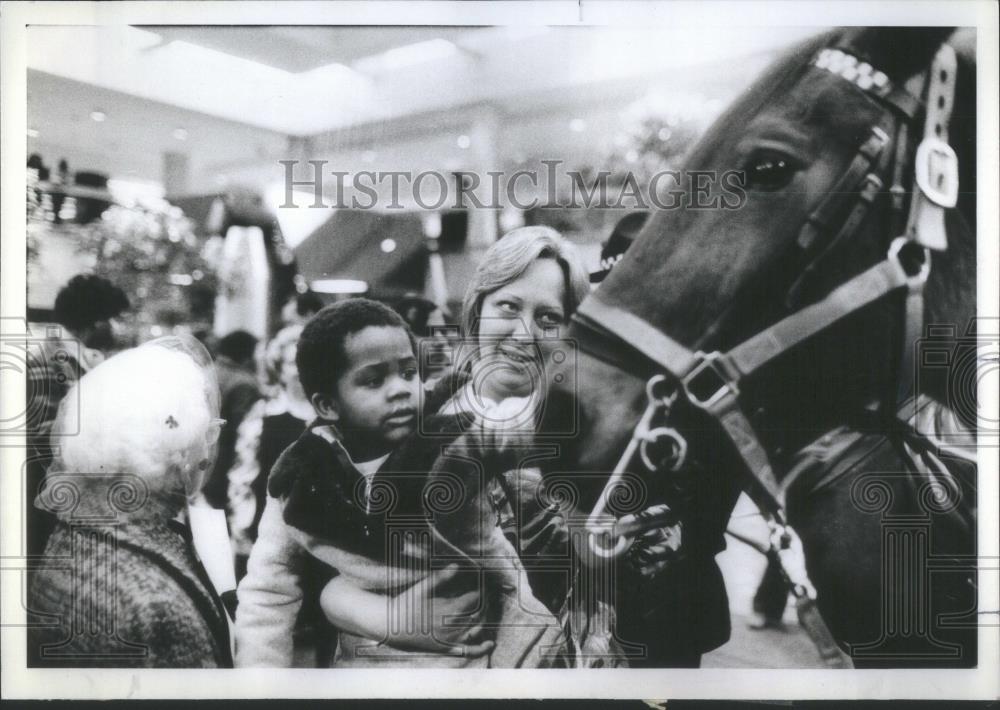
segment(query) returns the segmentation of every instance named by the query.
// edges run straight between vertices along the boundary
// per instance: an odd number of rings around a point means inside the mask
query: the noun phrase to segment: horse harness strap
[[[837,288],[821,301],[785,318],[726,353],[692,352],[641,318],[593,297],[581,304],[574,319],[586,329],[604,331],[629,344],[672,375],[680,383],[687,400],[708,413],[719,422],[740,454],[746,469],[754,479],[758,503],[773,514],[779,515],[784,503],[784,495],[776,480],[768,456],[739,404],[739,383],[742,378],[751,375],[771,360],[831,326],[836,322],[898,289],[905,287],[918,287],[926,277],[926,261],[918,274],[910,276],[897,256],[902,243],[896,242],[886,259]]]

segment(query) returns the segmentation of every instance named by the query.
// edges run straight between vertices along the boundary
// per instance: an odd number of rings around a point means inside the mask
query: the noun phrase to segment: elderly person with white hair
[[[47,473],[45,485],[36,504],[52,511],[58,520],[46,547],[43,565],[31,583],[27,607],[45,621],[29,625],[28,663],[32,666],[210,668],[232,665],[227,615],[206,569],[209,555],[198,556],[185,527],[178,521],[198,494],[213,461],[219,428],[219,396],[207,353],[192,339],[163,338],[112,357],[82,377],[60,407],[54,432],[61,453]],[[229,556],[214,545],[203,551]],[[190,512],[193,529],[199,516]]]

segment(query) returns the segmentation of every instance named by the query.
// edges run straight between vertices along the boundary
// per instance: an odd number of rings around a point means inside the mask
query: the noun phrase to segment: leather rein
[[[746,491],[765,515],[772,532],[770,554],[777,558],[800,607],[800,616],[828,666],[850,666],[815,609],[806,617],[801,613],[817,596],[806,574],[800,541],[785,519],[785,488],[780,485],[767,450],[756,434],[741,404],[741,383],[777,357],[865,307],[894,293],[905,292],[903,347],[897,369],[894,414],[912,394],[914,343],[923,329],[923,289],[931,269],[931,252],[947,250],[944,211],[957,205],[959,160],[948,142],[947,129],[954,101],[957,62],[954,50],[947,43],[940,48],[929,69],[897,87],[881,72],[852,55],[849,48],[824,48],[812,59],[812,67],[834,73],[871,97],[897,117],[894,155],[889,153],[892,143],[884,128],[874,124],[844,174],[808,218],[798,234],[797,246],[813,257],[788,292],[787,305],[794,308],[810,275],[816,272],[824,258],[859,229],[886,180],[891,180],[891,233],[900,235],[893,239],[883,260],[840,285],[821,299],[798,310],[727,351],[692,351],[641,317],[601,300],[598,293],[585,300],[573,318],[583,352],[634,372],[637,360],[656,373],[646,383],[647,406],[587,522],[590,550],[600,558],[617,558],[631,546],[635,531],[608,526],[606,508],[611,493],[621,482],[637,453],[649,472],[678,471],[684,464],[688,444],[675,428],[652,425],[658,419],[668,420],[672,406],[680,398],[714,418],[738,453],[746,476]],[[923,134],[912,163],[913,184],[908,216],[904,214],[906,192],[903,182],[907,172],[907,132],[915,125],[921,105],[926,106]],[[837,229],[833,219],[848,207],[847,215]],[[629,348],[620,356],[622,343]]]

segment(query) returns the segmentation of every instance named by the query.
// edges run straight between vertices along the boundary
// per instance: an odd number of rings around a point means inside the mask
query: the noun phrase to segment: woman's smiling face
[[[518,278],[486,295],[481,303],[478,333],[478,358],[474,370],[474,378],[480,395],[497,401],[514,396],[522,397],[531,394],[538,384],[549,343],[560,338],[567,319],[565,308],[566,296],[565,276],[559,262],[550,258],[538,258]]]

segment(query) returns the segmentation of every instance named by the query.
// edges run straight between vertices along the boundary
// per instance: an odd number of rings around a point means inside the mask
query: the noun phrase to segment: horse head
[[[606,491],[603,487],[649,403],[648,378],[664,374],[667,393],[680,390],[670,364],[649,354],[661,334],[686,353],[724,352],[826,297],[832,291],[886,258],[895,239],[906,232],[910,203],[916,190],[914,175],[928,111],[921,100],[937,50],[950,37],[959,61],[946,80],[955,84],[946,134],[957,155],[959,192],[954,209],[946,209],[947,249],[907,251],[906,262],[930,259],[924,322],[958,324],[948,337],[961,338],[975,311],[975,80],[970,37],[937,28],[838,29],[805,42],[782,57],[717,120],[688,155],[683,169],[720,175],[707,193],[685,195],[678,208],[655,211],[628,253],[584,306],[569,335],[583,346],[574,365],[551,390],[549,413],[565,418],[572,405],[577,436],[561,442],[561,469],[576,471],[576,506],[585,515]],[[740,405],[767,455],[777,464],[823,433],[882,401],[898,377],[905,294],[900,290],[874,300],[773,358],[741,382]],[[671,412],[671,429],[681,433],[687,452],[683,465],[670,474],[645,472],[637,456],[624,464],[642,490],[624,497],[635,510],[657,498],[690,511],[685,534],[690,542],[720,537],[742,483],[735,474],[743,463],[703,407],[690,407],[681,396]],[[593,346],[593,328],[585,324],[598,307],[644,327]],[[939,400],[947,397],[948,382],[921,375],[919,390]],[[741,176],[735,191],[721,176],[734,170]]]

